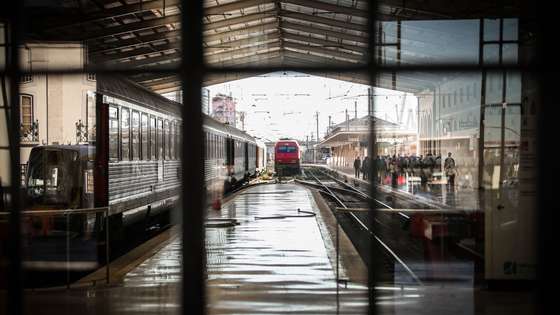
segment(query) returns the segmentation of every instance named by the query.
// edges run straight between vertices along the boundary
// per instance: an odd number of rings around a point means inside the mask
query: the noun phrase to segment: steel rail
[[[391,250],[389,246],[387,245],[372,231],[352,212],[348,212],[356,222],[362,226],[368,233],[372,235],[377,242],[402,266],[417,283],[423,286],[423,282],[420,279],[411,269],[395,252]],[[339,203],[342,208],[347,209],[349,208],[332,192],[330,188],[319,180],[312,172],[308,172],[314,179],[318,184],[322,185],[325,190],[330,194],[337,203]]]
[[[410,220],[410,216],[407,215],[395,209],[383,202],[370,196],[354,187],[326,173],[322,170],[317,170],[334,181],[361,196],[366,199],[375,201],[376,202],[384,207],[397,212],[398,214],[407,219]]]

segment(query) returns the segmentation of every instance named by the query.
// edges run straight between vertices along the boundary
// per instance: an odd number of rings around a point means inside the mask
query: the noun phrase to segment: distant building
[[[21,65],[22,70],[38,72],[20,76],[18,84],[19,92],[20,120],[20,166],[23,177],[30,152],[33,147],[43,144],[60,144],[95,143],[96,129],[96,102],[95,98],[96,84],[96,75],[89,73],[78,74],[84,67],[85,47],[80,43],[40,42],[42,43],[28,43],[20,47]],[[3,182],[2,185],[6,185],[10,167],[7,163],[4,153],[2,153],[0,167],[0,178]],[[48,69],[64,69],[73,70],[78,73],[50,74],[40,72]],[[5,119],[0,119],[0,133],[4,136],[6,130]],[[8,91],[1,91],[0,96],[6,95]],[[0,111],[0,118],[6,114]],[[2,139],[1,144],[7,143]]]
[[[207,115],[211,114],[210,113],[210,90],[205,88],[203,88],[202,91],[202,98],[201,96],[202,105],[201,103],[202,108],[202,112]]]
[[[331,132],[316,146],[320,149],[328,149],[330,157],[327,162],[331,167],[339,169],[352,171],[352,164],[356,156],[364,157],[368,155],[368,148],[371,133],[370,128],[373,119],[375,129],[376,155],[410,155],[416,153],[417,134],[416,131],[408,130],[395,123],[390,122],[373,116],[366,115],[365,117],[350,119],[341,123],[333,125]]]
[[[229,96],[222,94],[218,94],[212,98],[212,117],[221,122],[229,124],[235,127],[236,121],[236,103],[231,96]]]
[[[236,122],[235,126],[239,129],[245,131],[246,112],[242,111],[240,111],[236,117]]]

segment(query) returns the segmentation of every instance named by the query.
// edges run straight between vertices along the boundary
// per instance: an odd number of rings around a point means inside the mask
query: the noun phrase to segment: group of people
[[[426,183],[432,176],[435,170],[437,171],[441,166],[441,155],[433,156],[430,152],[426,156],[422,155],[418,156],[414,155],[396,155],[378,156],[372,161],[367,155],[362,161],[358,155],[354,161],[355,178],[360,178],[360,172],[363,179],[367,179],[372,163],[375,163],[378,179],[381,181],[389,175],[394,186],[399,176],[407,175],[420,177],[422,183]],[[450,151],[444,161],[443,168],[445,174],[448,180],[448,185],[455,186],[456,166],[455,162]]]

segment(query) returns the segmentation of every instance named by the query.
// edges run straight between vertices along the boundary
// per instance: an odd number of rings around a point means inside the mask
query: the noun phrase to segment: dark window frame
[[[141,114],[140,123],[140,149],[141,153],[140,156],[141,156],[140,160],[149,160],[149,134],[150,130],[149,125],[149,115],[146,113],[142,112]],[[146,118],[145,120],[146,124],[144,124],[144,118]]]
[[[131,161],[131,111],[129,108],[121,106],[119,111],[120,115],[119,139],[120,147],[120,161]],[[123,137],[124,134],[123,129],[123,122],[125,122],[124,115],[125,111],[127,113],[128,117],[128,133],[128,143],[127,153],[126,156],[124,152]]]
[[[136,110],[131,110],[130,120],[131,148],[131,152],[130,156],[132,161],[136,161],[141,160],[141,113]],[[136,113],[138,120],[138,126],[134,127],[134,119]],[[137,141],[135,144],[135,135],[137,137]],[[135,129],[136,128],[136,132]]]
[[[156,160],[164,160],[164,132],[163,119],[157,116],[156,121],[157,121],[156,126]]]
[[[148,154],[149,156],[149,160],[155,161],[158,159],[157,156],[157,119],[155,116],[151,115],[149,117],[149,150]]]
[[[108,108],[109,132],[108,130],[109,136],[109,144],[108,153],[109,161],[116,162],[120,161],[121,152],[120,149],[121,144],[120,143],[120,110],[119,106],[115,105],[109,105]],[[116,151],[111,150],[111,124],[112,122],[116,123],[116,141],[112,142],[116,145]],[[112,108],[116,113],[116,117],[112,118],[110,114]],[[116,156],[112,156],[112,153],[116,153]]]
[[[163,159],[166,160],[170,160],[170,156],[169,152],[170,142],[169,144],[170,138],[169,120],[164,118],[163,123]]]

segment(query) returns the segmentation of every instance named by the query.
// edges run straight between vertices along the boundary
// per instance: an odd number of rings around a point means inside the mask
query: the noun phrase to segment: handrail
[[[96,207],[92,208],[70,209],[41,210],[29,210],[21,211],[21,215],[46,215],[65,216],[67,229],[69,226],[69,215],[79,214],[98,213],[102,212],[105,213],[105,237],[106,271],[106,281],[108,285],[110,282],[110,246],[109,223],[109,219],[110,207]],[[70,277],[69,273],[70,257],[70,234],[67,232],[66,241],[66,262],[67,266],[66,275],[66,285],[68,290],[70,287]],[[0,212],[0,216],[8,216],[11,212],[4,211]]]

